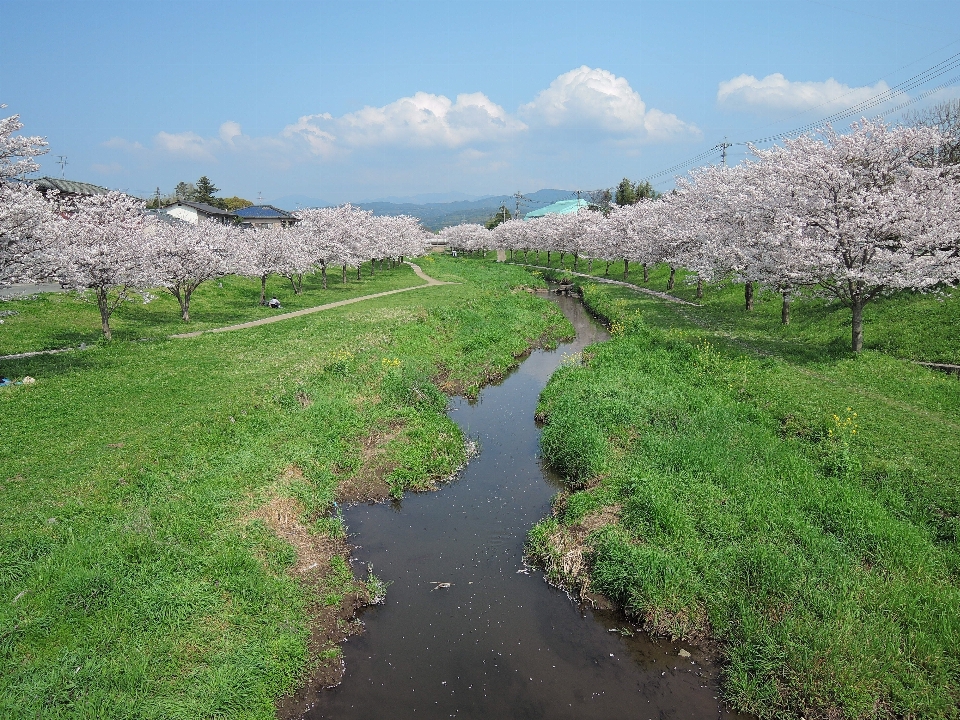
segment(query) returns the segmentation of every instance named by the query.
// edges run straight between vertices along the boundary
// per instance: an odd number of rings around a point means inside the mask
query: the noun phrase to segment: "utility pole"
[[[725,137],[724,140],[720,145],[721,152],[722,156],[722,165],[726,167],[727,148],[732,147],[732,144],[727,142]]]
[[[515,215],[514,217],[518,219],[519,217],[520,202],[525,199],[519,190],[514,194],[515,202]]]
[[[160,190],[159,186],[158,186],[155,191],[156,204],[156,208],[158,216],[159,216],[160,204]]]
[[[61,167],[61,178],[64,179],[65,175],[65,167],[68,163],[67,160],[67,156],[63,155],[59,155],[57,162]]]

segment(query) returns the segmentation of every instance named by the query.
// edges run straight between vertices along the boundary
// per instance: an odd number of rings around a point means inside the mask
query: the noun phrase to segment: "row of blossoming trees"
[[[359,280],[361,263],[369,260],[372,274],[377,260],[390,262],[429,251],[431,237],[415,219],[407,216],[380,217],[350,206],[305,210],[295,213],[301,222],[278,231],[254,231],[210,221],[166,223],[145,212],[143,202],[119,192],[68,200],[38,193],[31,185],[16,179],[39,168],[32,159],[44,151],[43,139],[13,135],[22,127],[15,116],[0,121],[0,282],[56,280],[66,287],[90,292],[96,299],[106,339],[111,337],[110,317],[122,301],[155,288],[166,288],[179,302],[183,321],[189,321],[191,296],[203,282],[230,274],[260,278],[260,303],[264,304],[267,278],[275,273],[289,278],[295,292],[301,291],[304,275],[319,270],[326,289],[328,268],[337,267],[345,284],[347,267],[356,267]]]
[[[668,290],[672,288],[676,268],[688,269],[701,297],[703,283],[731,280],[744,283],[747,308],[751,308],[755,284],[783,295],[782,321],[789,322],[790,300],[803,288],[817,288],[851,308],[852,349],[861,350],[863,306],[882,294],[898,290],[932,291],[960,281],[960,166],[940,164],[938,150],[949,140],[934,128],[898,126],[863,120],[842,135],[830,129],[793,139],[767,150],[751,148],[753,159],[733,167],[716,166],[699,169],[677,183],[676,190],[656,199],[613,209],[607,214],[585,210],[566,215],[551,215],[531,221],[508,220],[491,232],[479,226],[460,226],[443,231],[451,245],[465,250],[498,247],[525,253],[546,251],[548,265],[551,253],[572,256],[575,270],[582,257],[592,260],[625,261],[625,277],[631,261],[643,265],[645,282],[648,267],[663,262],[671,267]]]

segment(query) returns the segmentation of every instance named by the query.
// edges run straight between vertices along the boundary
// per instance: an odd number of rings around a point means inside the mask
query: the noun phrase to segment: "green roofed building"
[[[525,215],[524,219],[527,220],[553,214],[565,214],[574,213],[582,208],[586,208],[590,205],[587,201],[580,199],[572,199],[558,201],[552,204],[530,212]]]

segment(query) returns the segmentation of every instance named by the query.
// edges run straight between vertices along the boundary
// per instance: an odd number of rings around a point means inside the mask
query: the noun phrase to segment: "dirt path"
[[[432,286],[456,284],[437,280],[425,274],[419,266],[411,262],[406,262],[418,277],[425,281],[424,285],[409,287],[362,296],[281,314],[270,317],[223,327],[186,333],[175,334],[168,336],[172,339],[192,338],[208,333],[215,333],[239,330],[273,323],[301,316],[363,301]]]
[[[553,270],[588,279],[597,282],[622,286],[669,302],[696,307],[701,307],[701,305],[687,301],[665,293],[648,289],[623,281],[619,281],[564,269],[533,265],[522,263],[515,263],[522,266],[540,269]]]
[[[170,338],[178,339],[196,337],[202,334],[224,332],[243,329],[276,322],[312,313],[371,299],[432,286],[456,284],[437,280],[425,274],[419,266],[411,262],[406,262],[418,277],[425,281],[424,285],[416,286],[367,295],[286,313],[253,321],[218,328],[171,335]],[[67,347],[56,349],[29,352],[0,356],[0,360],[10,360],[26,358],[41,355],[56,354],[84,348]]]

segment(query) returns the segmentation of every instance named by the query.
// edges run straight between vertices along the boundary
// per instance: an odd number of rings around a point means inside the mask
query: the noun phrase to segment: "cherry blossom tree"
[[[949,249],[960,228],[960,208],[957,204],[957,167],[941,164],[933,151],[946,141],[939,129],[927,127],[891,127],[882,122],[861,120],[845,135],[826,127],[817,137],[807,135],[785,141],[782,147],[753,151],[760,163],[780,174],[789,191],[775,194],[777,201],[784,204],[798,230],[785,237],[793,241],[791,249],[809,260],[809,278],[851,309],[851,348],[856,353],[863,348],[863,307],[882,294],[903,289],[926,291],[958,280],[958,266]]]
[[[283,243],[279,242],[276,232],[247,230],[242,233],[241,239],[237,246],[236,254],[232,259],[231,264],[237,274],[259,278],[261,283],[261,292],[258,305],[266,305],[266,282],[270,275],[284,272],[286,268]]]
[[[34,159],[47,152],[47,143],[42,137],[16,135],[23,127],[18,115],[0,119],[0,282],[38,279],[46,275],[46,253],[53,239],[53,208],[31,185],[18,180],[40,168]],[[7,105],[0,105],[1,111]]]
[[[28,184],[12,184],[0,184],[0,283],[41,280],[50,274],[50,250],[56,236],[56,219],[53,203]]]
[[[83,197],[77,201],[69,215],[58,223],[59,246],[58,250],[59,266],[58,274],[63,285],[78,290],[89,290],[94,293],[101,318],[103,335],[108,340],[112,339],[112,332],[109,324],[110,318],[120,303],[157,284],[157,278],[152,265],[145,230],[144,203],[115,190],[106,194]]]
[[[234,226],[208,220],[201,220],[196,223],[182,223],[168,224],[155,221],[152,228],[152,234],[148,233],[149,257],[158,284],[170,292],[178,301],[183,322],[190,322],[190,301],[195,290],[204,282],[228,274],[231,270],[231,259],[236,256],[240,230]]]

